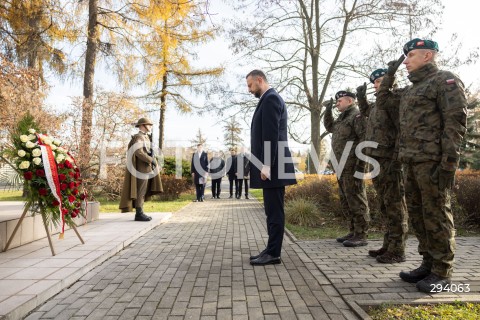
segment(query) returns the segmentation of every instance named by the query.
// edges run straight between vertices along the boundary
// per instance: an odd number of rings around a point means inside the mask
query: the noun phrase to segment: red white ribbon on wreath
[[[42,160],[44,167],[45,174],[47,181],[52,193],[57,201],[59,202],[59,206],[61,221],[62,229],[59,238],[63,239],[64,234],[65,220],[62,208],[61,192],[58,171],[54,155],[52,150],[50,146],[45,144],[41,141],[41,137],[38,138],[39,146],[41,150],[42,154]]]

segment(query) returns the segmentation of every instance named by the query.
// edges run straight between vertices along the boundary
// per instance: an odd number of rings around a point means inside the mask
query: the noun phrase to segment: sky
[[[165,134],[165,146],[188,146],[200,128],[207,138],[207,148],[214,150],[224,150],[223,139],[223,129],[225,117],[221,118],[213,114],[206,114],[200,118],[194,114],[180,114],[173,108],[167,108]],[[460,41],[464,44],[464,50],[480,47],[480,37],[471,34],[478,29],[478,14],[480,7],[480,2],[470,1],[466,5],[463,1],[453,0],[442,0],[445,7],[441,27],[434,39],[439,43],[440,48],[448,46],[448,42],[452,33],[457,33]],[[239,64],[238,58],[233,55],[228,46],[228,39],[220,37],[214,41],[198,48],[199,58],[196,62],[199,66],[213,66],[212,62],[219,63],[228,66],[227,71]],[[55,81],[52,85],[47,99],[47,103],[59,108],[65,108],[71,105],[71,96],[82,96],[82,85],[81,81],[72,82],[68,81],[64,82]],[[472,66],[460,67],[457,72],[467,87],[480,88],[480,62]],[[221,19],[235,14],[231,8],[223,4],[222,0],[211,0],[211,6],[209,11],[212,13],[211,22],[221,24]],[[103,88],[112,90],[116,87],[114,82],[105,71],[99,69],[96,73],[95,84],[101,84]],[[249,141],[249,128],[250,118],[239,119],[243,128],[242,137],[247,145]],[[304,150],[308,147],[290,140],[289,145],[295,150]],[[150,117],[154,123],[158,123],[159,114],[151,114]],[[244,76],[238,79],[240,84],[245,82]],[[158,128],[153,133],[158,136]],[[245,70],[245,74],[251,70]],[[132,133],[136,132],[133,127]],[[247,88],[245,83],[245,93]],[[251,69],[258,67],[252,66]]]

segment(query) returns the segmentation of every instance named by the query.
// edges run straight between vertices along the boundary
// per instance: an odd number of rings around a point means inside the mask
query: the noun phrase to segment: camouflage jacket
[[[371,156],[391,159],[394,158],[395,143],[397,136],[397,128],[386,110],[377,108],[375,103],[370,103],[363,97],[358,97],[358,103],[361,114],[367,118],[367,124],[365,136],[365,141],[370,141],[377,142],[378,144],[377,148],[366,148],[365,154]]]
[[[358,144],[364,140],[366,125],[366,118],[361,115],[359,109],[355,106],[352,105],[342,113],[334,121],[331,109],[327,109],[324,116],[324,126],[328,132],[332,133],[332,149],[338,162],[340,162],[344,149],[348,141],[353,141],[353,144],[347,159],[344,169],[345,172],[350,172],[354,170],[356,164],[360,164],[364,165],[364,163],[359,161],[358,160],[355,154],[355,149]]]
[[[377,104],[380,109],[387,110],[394,121],[398,122],[400,129],[398,144],[398,159],[405,162],[439,161],[444,170],[454,171],[458,165],[460,154],[460,146],[466,130],[467,104],[462,81],[451,72],[439,70],[435,64],[428,64],[410,74],[409,79],[413,84],[402,89],[390,91],[393,81],[392,77],[386,75],[377,94]]]

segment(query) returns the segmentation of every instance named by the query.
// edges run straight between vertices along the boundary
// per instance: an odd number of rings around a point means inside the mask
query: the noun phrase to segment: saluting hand
[[[389,62],[388,64],[387,75],[392,76],[394,76],[399,66],[401,65],[405,58],[405,55],[402,54],[399,58],[398,60],[394,60]]]
[[[365,81],[364,84],[360,86],[358,86],[356,90],[357,96],[357,98],[361,98],[366,99],[366,95],[367,85]]]

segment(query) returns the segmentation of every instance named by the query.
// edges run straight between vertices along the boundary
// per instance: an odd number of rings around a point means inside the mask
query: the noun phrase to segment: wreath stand
[[[8,240],[3,252],[7,251],[14,237],[27,213],[30,208],[32,203],[31,202],[27,202],[25,206],[24,210],[19,220],[14,229],[12,234]],[[50,231],[48,227],[48,224],[46,220],[44,215],[42,215],[42,218],[43,222],[46,232],[49,244],[52,254],[52,256],[56,256],[52,241]],[[82,244],[86,244],[85,243],[83,239],[79,233],[74,223],[71,227],[75,232],[77,236]]]

